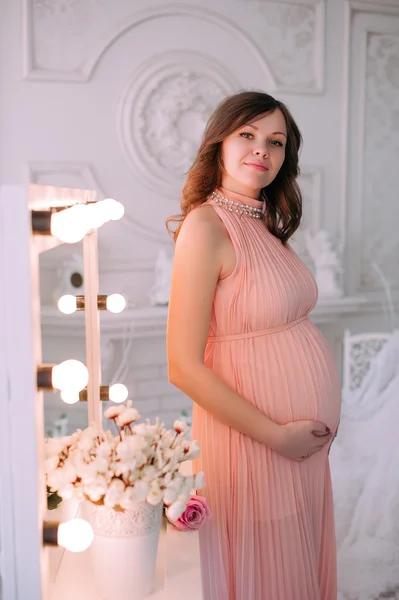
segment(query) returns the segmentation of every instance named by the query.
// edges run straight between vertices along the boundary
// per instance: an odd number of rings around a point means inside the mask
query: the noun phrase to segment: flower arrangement
[[[179,420],[174,423],[174,428],[169,430],[157,419],[154,425],[148,421],[139,423],[140,415],[129,400],[125,405],[111,406],[105,411],[104,416],[115,423],[118,432],[116,436],[110,431],[105,431],[93,425],[83,430],[78,430],[70,436],[45,439],[45,460],[46,482],[49,490],[64,499],[74,497],[87,500],[97,505],[104,505],[119,511],[130,510],[145,501],[152,505],[156,505],[162,502],[168,507],[166,512],[168,519],[177,520],[183,514],[190,499],[192,490],[205,485],[203,471],[194,476],[183,476],[179,471],[181,463],[197,457],[200,450],[197,442],[184,439],[188,424]]]

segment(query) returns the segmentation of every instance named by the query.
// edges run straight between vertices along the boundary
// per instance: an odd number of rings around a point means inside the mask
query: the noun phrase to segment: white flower
[[[184,480],[183,476],[178,472],[176,472],[173,477],[172,481],[168,484],[168,488],[171,488],[175,489],[176,493],[179,494],[180,493],[183,486]]]
[[[128,484],[132,486],[134,485],[136,481],[141,480],[141,472],[137,469],[133,469],[135,470],[130,471],[126,474],[124,479],[127,480]]]
[[[130,446],[134,451],[137,451],[142,450],[147,447],[148,443],[145,437],[140,435],[133,435],[126,438],[129,440]]]
[[[186,488],[186,490],[182,490],[178,497],[178,501],[186,502],[186,504],[191,497],[191,489],[189,492]]]
[[[64,438],[64,443],[66,447],[69,447],[73,445],[78,441],[79,437],[78,433],[76,432],[75,432],[69,436],[65,437]]]
[[[104,441],[98,446],[96,451],[97,455],[102,457],[107,458],[110,456],[112,449],[110,444],[108,441]]]
[[[170,459],[170,465],[174,466],[181,462],[181,461],[183,457],[183,450],[180,446],[176,446],[178,447],[174,448],[171,454]]]
[[[127,409],[124,405],[119,405],[117,406],[111,406],[104,411],[104,417],[111,420],[115,419]]]
[[[58,437],[60,438],[49,438],[46,440],[45,449],[47,456],[51,456],[60,454],[64,449],[65,447],[64,438]]]
[[[73,497],[74,495],[75,490],[74,486],[70,483],[62,487],[57,491],[58,495],[64,499],[69,499]]]
[[[205,472],[201,471],[195,476],[195,485],[194,483],[195,490],[199,490],[205,486],[205,480],[204,473]]]
[[[76,468],[74,466],[69,460],[67,463],[66,461],[64,468],[60,470],[62,472],[65,483],[71,483],[75,481],[77,476]]]
[[[94,440],[90,436],[86,435],[88,436],[83,436],[78,440],[77,445],[80,450],[85,451],[89,451],[93,448],[94,444]]]
[[[96,478],[98,474],[95,463],[86,464],[82,462],[78,465],[76,465],[78,475],[82,480],[83,484],[89,484],[93,482]]]
[[[157,431],[157,427],[155,425],[151,425],[147,423],[138,423],[133,427],[133,431],[139,435],[149,437],[155,437],[156,431]]]
[[[162,501],[163,495],[163,494],[160,488],[159,483],[157,480],[151,482],[150,486],[149,491],[146,498],[148,503],[152,505],[156,505],[160,503]]]
[[[149,491],[149,487],[147,483],[142,481],[138,480],[133,487],[128,487],[125,491],[121,500],[120,504],[122,508],[128,509],[136,507],[140,503],[145,501]]]
[[[104,501],[104,505],[109,507],[113,507],[119,505],[122,500],[125,489],[125,485],[122,480],[118,479],[113,479],[105,495]]]
[[[99,476],[91,483],[87,486],[85,486],[85,493],[93,502],[97,502],[101,500],[104,496],[107,490],[108,486],[106,481],[103,477]]]
[[[173,476],[173,471],[171,470],[167,471],[169,472],[164,473],[163,478],[164,485],[168,485],[172,480]],[[161,471],[164,472],[164,471],[165,470]]]
[[[45,459],[45,471],[48,472],[53,470],[57,468],[59,464],[59,458],[58,454],[53,456],[49,456],[51,457]]]
[[[138,502],[136,500],[133,488],[132,487],[128,487],[124,492],[120,501],[120,505],[123,509],[128,510],[133,509],[137,506]]]
[[[166,513],[167,517],[171,519],[172,521],[176,521],[184,512],[186,509],[186,503],[182,501],[178,500],[171,504],[166,511]]]
[[[127,409],[121,414],[116,418],[116,423],[119,428],[123,428],[123,427],[127,426],[136,421],[140,418],[140,414],[137,410],[133,408],[128,408],[130,409]]]
[[[117,445],[116,452],[117,455],[120,460],[132,462],[135,461],[135,450],[131,442],[133,436],[126,438]]]
[[[138,452],[136,455],[136,464],[138,468],[139,468],[146,464],[148,460],[148,456],[142,452]]]
[[[47,484],[52,490],[57,491],[63,487],[75,481],[76,477],[76,472],[72,466],[66,466],[47,473]]]
[[[154,466],[150,465],[148,466],[147,466],[143,469],[142,478],[145,481],[149,482],[153,481],[157,476],[158,478],[158,471]]]
[[[64,484],[63,476],[61,472],[61,469],[57,469],[57,470],[47,473],[47,484],[50,488],[51,490],[56,491],[60,489]]]
[[[181,420],[176,420],[174,423],[173,427],[176,433],[181,434],[185,434],[188,429],[187,423],[185,421]]]
[[[109,460],[101,456],[97,456],[93,462],[91,464],[92,468],[96,470],[99,473],[103,473],[107,472],[109,465]]]
[[[144,437],[136,435],[126,437],[123,441],[118,444],[116,451],[117,455],[120,460],[116,467],[121,474],[139,467],[146,463],[148,458],[145,453],[141,451],[147,445]]]
[[[200,448],[198,443],[195,439],[184,446],[184,460],[191,460],[198,457],[200,453]]]
[[[174,429],[167,430],[158,418],[153,426],[148,419],[145,423],[134,423],[140,416],[130,400],[123,406],[113,406],[106,410],[106,416],[114,418],[121,431],[117,436],[110,431],[100,430],[94,425],[63,438],[50,438],[45,445],[45,463],[46,481],[50,488],[66,498],[75,497],[105,504],[112,507],[131,508],[144,501],[156,506],[163,501],[172,508],[172,515],[183,510],[193,488],[201,488],[204,484],[203,472],[195,477],[185,477],[178,471],[182,462],[198,456],[199,452],[198,442],[194,441],[190,443],[184,436],[187,426],[183,420],[176,420]]]
[[[85,437],[89,438],[93,440],[100,436],[100,431],[97,426],[94,423],[81,432],[80,439],[84,437]]]
[[[194,483],[194,477],[190,475],[190,476],[185,477],[184,480],[182,488],[180,493],[184,495],[188,495],[188,497],[193,489]]]
[[[121,475],[128,476],[128,475],[131,470],[135,470],[135,460],[133,460],[129,462],[130,463],[124,461],[120,461],[116,463],[113,469],[115,476],[120,477]]]
[[[177,496],[178,496],[176,489],[173,489],[175,488],[167,486],[163,493],[163,500],[166,505],[170,505],[177,500]]]

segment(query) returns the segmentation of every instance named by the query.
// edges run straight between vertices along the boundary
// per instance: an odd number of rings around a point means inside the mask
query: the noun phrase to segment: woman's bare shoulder
[[[183,237],[186,238],[192,235],[203,237],[208,240],[218,244],[226,239],[226,231],[223,223],[212,206],[208,203],[204,203],[191,211],[186,217],[183,223],[179,237],[184,233]]]

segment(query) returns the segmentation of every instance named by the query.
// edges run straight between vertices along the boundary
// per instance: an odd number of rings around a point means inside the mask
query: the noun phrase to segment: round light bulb
[[[70,314],[74,313],[77,309],[77,304],[76,297],[72,295],[68,294],[61,296],[58,301],[58,307],[61,312],[65,314]]]
[[[127,399],[128,395],[128,390],[126,386],[120,383],[118,383],[111,386],[110,385],[109,392],[109,399],[114,402],[117,403],[121,403],[125,401]]]
[[[92,526],[86,521],[83,519],[78,518],[59,524],[58,529],[57,540],[59,545],[72,552],[82,552],[89,548],[93,540],[94,536]]]
[[[111,198],[107,198],[103,201],[109,216],[109,220],[118,220],[122,218],[124,214],[124,207],[122,203]]]
[[[86,205],[81,204],[77,204],[69,208],[53,214],[51,218],[51,233],[61,241],[67,243],[75,243],[83,239],[84,236],[88,233],[89,229],[87,209]]]
[[[88,382],[89,376],[87,368],[82,362],[74,359],[70,359],[60,363],[60,364],[54,366],[52,370],[52,384],[55,389],[68,392],[78,392],[85,388]]]
[[[97,229],[103,225],[108,219],[107,215],[106,210],[103,210],[101,206],[101,202],[91,203],[87,204],[87,211],[88,217],[87,217],[89,225],[90,225],[91,229]]]
[[[126,301],[124,297],[120,294],[112,294],[108,296],[107,295],[106,303],[106,307],[110,312],[117,313],[122,312],[126,306]]]
[[[74,404],[78,402],[79,402],[79,393],[78,391],[68,390],[62,390],[60,394],[62,400],[67,404]]]

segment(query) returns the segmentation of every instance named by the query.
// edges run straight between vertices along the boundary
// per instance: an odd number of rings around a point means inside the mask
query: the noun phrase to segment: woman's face
[[[287,130],[284,116],[281,110],[277,109],[241,128],[230,135],[222,142],[222,159],[224,170],[222,177],[222,186],[235,192],[255,198],[259,198],[260,190],[270,184],[275,178],[284,162],[287,137]]]

